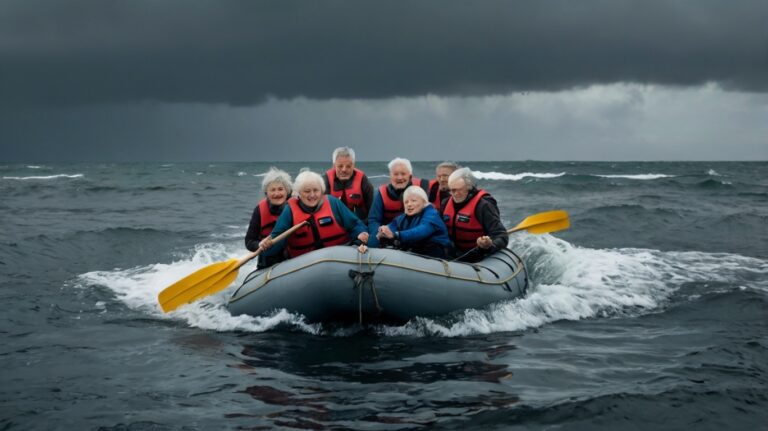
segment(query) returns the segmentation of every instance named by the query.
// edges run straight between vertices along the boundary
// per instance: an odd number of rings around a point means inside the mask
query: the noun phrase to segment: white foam
[[[238,257],[237,253],[243,254],[240,247],[213,243],[198,245],[191,257],[167,264],[161,263],[127,269],[117,269],[109,271],[95,271],[83,274],[78,277],[76,285],[82,288],[91,288],[95,286],[104,286],[113,291],[118,299],[128,307],[159,319],[173,319],[185,321],[189,326],[218,331],[229,331],[238,330],[254,332],[262,332],[280,325],[288,325],[309,333],[316,333],[320,331],[320,325],[311,325],[306,323],[301,316],[294,315],[281,310],[269,316],[232,316],[224,306],[232,292],[255,266],[255,262],[248,264],[239,270],[237,279],[229,288],[194,303],[183,306],[168,314],[163,313],[157,301],[157,296],[163,289],[193,272],[209,264]]]
[[[670,178],[675,177],[675,175],[657,174],[651,173],[646,174],[622,175],[602,175],[596,174],[593,176],[604,178],[619,178],[639,180],[653,180],[663,178]]]
[[[505,180],[518,181],[527,178],[540,178],[544,179],[561,177],[566,174],[565,172],[555,173],[538,173],[528,172],[516,174],[508,174],[497,172],[490,172],[472,171],[472,174],[479,179],[492,180]]]
[[[483,310],[467,310],[458,317],[437,319],[418,318],[401,327],[382,326],[376,329],[383,335],[408,336],[460,336],[522,330],[539,327],[558,320],[575,320],[652,313],[665,306],[673,293],[686,283],[714,283],[727,287],[737,280],[740,287],[768,293],[768,261],[733,254],[693,252],[665,252],[648,249],[594,249],[578,247],[549,235],[518,234],[511,238],[511,247],[519,253],[528,264],[531,279],[535,283],[524,298],[498,304]],[[135,268],[88,272],[79,276],[77,285],[86,288],[105,286],[114,292],[118,300],[130,308],[160,319],[174,319],[183,321],[190,326],[209,330],[262,332],[283,325],[309,333],[322,333],[322,325],[308,325],[302,317],[280,310],[270,316],[231,316],[225,305],[232,292],[255,266],[252,262],[240,270],[237,280],[227,289],[168,314],[162,312],[157,302],[159,292],[181,278],[209,264],[237,257],[244,253],[238,241],[231,244],[211,243],[198,245],[189,257],[170,263],[159,263]],[[346,331],[337,332],[333,336],[348,336]]]
[[[27,165],[26,167],[30,169],[39,169],[43,168],[43,166],[37,165]]]
[[[82,178],[85,176],[82,174],[57,174],[59,175],[41,176],[27,176],[23,177],[9,176],[4,176],[3,179],[12,180],[47,180],[61,178],[68,178],[72,179],[77,178]]]
[[[247,174],[247,173],[243,171],[239,171],[238,173],[237,171],[237,176],[242,177],[242,176],[246,176]]]
[[[529,263],[530,276],[537,284],[523,299],[496,304],[487,310],[466,310],[460,318],[448,323],[427,319],[416,319],[401,327],[381,327],[378,331],[385,335],[438,336],[459,336],[521,330],[538,327],[559,320],[573,320],[649,313],[663,307],[673,293],[686,283],[727,283],[737,279],[756,280],[745,287],[768,293],[768,261],[731,254],[716,254],[696,252],[664,252],[646,249],[614,249],[600,250],[577,247],[549,235],[536,236],[519,236],[511,246],[521,252],[524,260]]]
[[[707,175],[714,176],[723,176],[717,172],[713,169],[709,169],[707,173]]]

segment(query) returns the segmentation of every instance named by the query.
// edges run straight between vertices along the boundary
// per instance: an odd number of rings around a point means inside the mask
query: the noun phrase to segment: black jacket
[[[472,262],[476,262],[482,259],[489,254],[506,247],[509,241],[506,229],[502,223],[496,200],[488,194],[481,198],[477,205],[475,213],[476,217],[483,227],[484,234],[491,238],[493,244],[491,248],[487,250],[477,249],[461,259],[461,261]],[[479,191],[474,187],[463,202],[458,204],[454,201],[454,207],[456,211],[462,209]],[[449,197],[440,204],[443,209],[447,204]],[[456,251],[457,255],[454,257],[459,257],[462,252]]]
[[[253,252],[257,250],[260,242],[263,238],[261,235],[261,222],[259,205],[257,204],[252,214],[248,229],[245,238],[245,245],[248,250]],[[262,268],[271,266],[286,259],[288,254],[283,253],[276,256],[264,256],[263,254],[258,256],[258,261],[257,268]],[[285,207],[286,203],[282,205],[276,206],[269,203],[269,210],[272,215],[280,215]]]

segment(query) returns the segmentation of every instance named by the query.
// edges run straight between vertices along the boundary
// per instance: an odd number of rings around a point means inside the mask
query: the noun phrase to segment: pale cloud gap
[[[42,153],[50,159],[141,160],[325,160],[332,149],[340,145],[352,145],[365,160],[386,160],[396,155],[422,160],[768,160],[768,94],[725,91],[712,83],[701,87],[674,87],[634,84],[596,85],[559,92],[530,92],[505,95],[466,97],[427,96],[370,100],[356,99],[311,100],[304,98],[270,100],[253,107],[201,104],[136,104],[128,106],[108,105],[66,110],[16,111],[0,118],[1,141],[5,160],[39,160]],[[42,119],[57,131],[55,143],[33,126]]]

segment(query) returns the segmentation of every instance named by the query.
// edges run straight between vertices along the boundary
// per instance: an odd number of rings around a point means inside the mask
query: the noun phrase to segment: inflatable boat
[[[390,249],[370,249],[363,255],[354,246],[337,246],[314,251],[267,268],[251,272],[229,300],[228,308],[233,315],[264,315],[280,309],[303,315],[308,322],[403,323],[415,317],[436,317],[467,309],[480,309],[496,302],[518,298],[524,295],[528,287],[528,275],[522,260],[509,249],[501,250],[474,264],[448,261]]]

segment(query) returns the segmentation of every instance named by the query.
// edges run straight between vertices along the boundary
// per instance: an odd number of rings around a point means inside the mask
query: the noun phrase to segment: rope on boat
[[[375,265],[373,265],[370,259],[370,254],[368,261],[368,271],[363,271],[362,254],[358,254],[358,271],[350,269],[348,274],[353,280],[354,284],[353,288],[358,290],[358,304],[359,324],[363,325],[363,308],[362,301],[363,291],[367,285],[372,295],[376,309],[377,314],[380,314],[383,310],[379,302],[374,280],[375,270],[384,260],[383,259]]]

